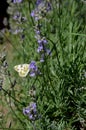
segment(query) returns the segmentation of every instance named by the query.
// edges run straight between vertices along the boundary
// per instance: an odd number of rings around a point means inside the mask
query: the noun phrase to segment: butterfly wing
[[[30,71],[29,66],[29,64],[22,64],[14,66],[14,69],[18,72],[20,77],[26,77],[29,71]]]

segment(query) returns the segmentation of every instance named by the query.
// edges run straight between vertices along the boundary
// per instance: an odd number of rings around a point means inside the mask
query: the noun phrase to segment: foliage
[[[50,130],[81,130],[81,128],[86,129],[86,68],[86,34],[85,36],[86,31],[85,18],[80,16],[85,14],[84,10],[86,6],[83,2],[79,2],[76,0],[70,0],[72,1],[64,0],[65,1],[57,0],[53,1],[45,0],[32,1],[28,0],[22,0],[14,2],[13,3],[9,0],[8,0],[9,4],[8,13],[10,14],[10,18],[9,23],[10,23],[9,38],[5,35],[5,37],[12,46],[12,48],[9,53],[9,56],[1,55],[1,59],[0,64],[2,74],[0,82],[1,92],[0,92],[6,100],[5,101],[9,107],[9,112],[5,119],[10,115],[12,120],[9,125],[9,129],[11,128],[27,130],[45,130],[43,129]],[[28,63],[30,67],[30,71],[26,77],[21,78],[15,70],[13,69],[15,65]],[[0,121],[1,128],[4,128],[4,125],[2,125],[3,120]],[[3,101],[1,101],[2,105],[4,106]],[[23,67],[21,65],[20,69]]]

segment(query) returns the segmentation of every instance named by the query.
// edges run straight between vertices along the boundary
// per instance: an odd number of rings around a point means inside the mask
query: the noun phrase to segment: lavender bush
[[[0,68],[1,72],[0,81],[0,90],[2,94],[6,99],[5,102],[8,104],[5,104],[10,110],[6,118],[2,115],[5,120],[10,116],[11,120],[8,126],[9,129],[34,130],[85,130],[86,128],[86,63],[86,34],[85,36],[86,30],[86,22],[82,14],[84,15],[84,11],[86,4],[81,1],[73,0],[70,1],[66,0],[54,0],[56,1],[48,0],[36,0],[32,1],[28,0],[8,0],[9,6],[7,11],[10,16],[9,22],[10,26],[9,33],[9,37],[3,33],[7,42],[11,45],[11,49],[8,52],[8,56],[3,50],[0,57]],[[1,119],[0,128],[2,129],[6,128],[5,122]]]

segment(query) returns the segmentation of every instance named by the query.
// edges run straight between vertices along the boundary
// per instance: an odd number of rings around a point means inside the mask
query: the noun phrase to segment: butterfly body
[[[14,66],[14,69],[18,72],[20,77],[26,77],[30,70],[29,65],[30,64],[22,64]]]

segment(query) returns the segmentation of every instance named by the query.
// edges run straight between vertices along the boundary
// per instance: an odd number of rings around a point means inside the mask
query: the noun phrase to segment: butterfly
[[[22,64],[14,66],[14,69],[18,72],[20,77],[26,77],[30,70],[30,65],[28,64]]]

